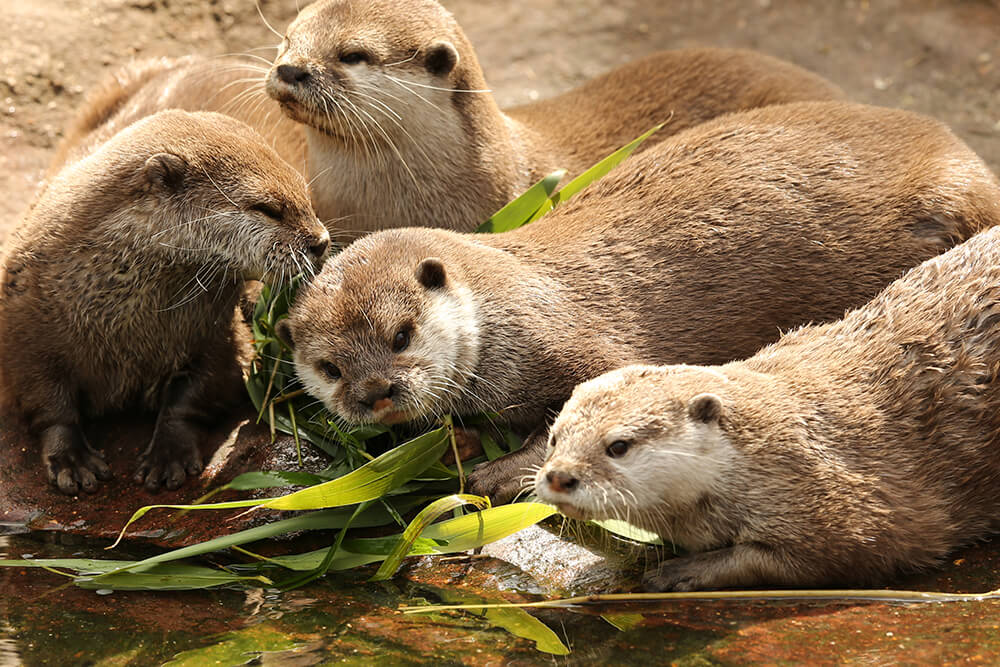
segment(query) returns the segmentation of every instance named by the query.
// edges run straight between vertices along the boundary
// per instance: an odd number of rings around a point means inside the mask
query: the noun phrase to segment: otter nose
[[[549,471],[546,475],[546,480],[548,481],[550,489],[556,492],[571,492],[578,484],[578,479],[566,473],[559,471]]]
[[[371,381],[366,387],[364,396],[357,401],[362,407],[370,410],[374,410],[375,403],[383,399],[391,399],[395,394],[395,386],[387,380]]]
[[[329,234],[325,234],[317,239],[314,243],[309,246],[309,253],[317,260],[321,260],[325,257],[330,245]]]
[[[293,85],[301,83],[310,78],[310,74],[308,70],[294,65],[283,64],[278,66],[276,71],[280,80],[288,84]]]

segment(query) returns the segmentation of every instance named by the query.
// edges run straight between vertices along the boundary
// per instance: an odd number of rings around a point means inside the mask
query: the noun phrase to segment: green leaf
[[[604,620],[621,631],[627,631],[637,626],[644,620],[644,616],[639,613],[607,613],[600,615]]]
[[[448,445],[447,432],[442,428],[425,434],[395,448],[342,477],[283,496],[265,500],[250,500],[194,505],[150,505],[137,510],[123,528],[117,541],[110,548],[116,546],[129,526],[151,510],[159,508],[189,510],[210,510],[244,508],[265,508],[283,510],[306,510],[351,505],[381,497],[424,471],[440,458]]]
[[[585,171],[568,183],[557,193],[551,198],[553,206],[563,203],[592,183],[604,176],[624,160],[646,139],[655,132],[663,127],[663,122],[650,129],[634,140],[613,153]]]
[[[614,534],[638,542],[657,545],[664,544],[660,536],[655,533],[634,526],[623,521],[612,519],[608,519],[591,522]]]
[[[548,505],[526,502],[495,507],[437,523],[427,527],[407,555],[447,554],[467,551],[501,539],[538,522],[556,513],[557,509]],[[389,555],[399,536],[386,538],[371,538],[345,541],[342,548],[330,570],[344,569],[382,560]],[[326,556],[327,548],[311,552],[273,558],[272,562],[293,570],[313,570]]]
[[[476,229],[477,233],[499,233],[515,229],[527,223],[538,208],[546,202],[558,183],[565,174],[565,170],[558,170],[551,173],[532,186],[517,198],[507,204]]]
[[[503,602],[502,598],[492,599],[450,589],[439,589],[438,593],[446,603],[467,605],[467,611],[483,618],[490,623],[506,630],[515,636],[534,641],[537,650],[556,655],[568,655],[570,650],[552,629],[522,609],[515,607],[499,607],[475,608],[476,603],[490,604],[499,600]]]
[[[0,561],[1,567],[33,567],[46,569],[59,568],[75,571],[74,584],[83,588],[99,590],[104,589],[127,590],[181,590],[200,589],[247,581],[255,581],[271,585],[271,580],[261,576],[239,576],[224,570],[185,564],[158,565],[139,573],[129,572],[114,573],[114,571],[136,564],[129,561],[106,561],[90,559],[33,559],[14,561],[8,560]]]
[[[420,511],[407,527],[386,559],[370,581],[379,581],[391,578],[397,570],[403,559],[411,550],[412,545],[428,526],[445,513],[468,504],[474,505],[482,509],[491,506],[488,498],[467,494],[454,494],[437,500]]]
[[[305,486],[318,484],[327,481],[320,476],[310,473],[291,471],[262,471],[258,472],[250,472],[239,475],[222,488],[234,490],[254,490],[292,486]]]

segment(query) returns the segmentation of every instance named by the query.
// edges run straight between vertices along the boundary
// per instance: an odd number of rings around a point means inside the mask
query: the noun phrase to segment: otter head
[[[209,266],[238,278],[279,280],[303,272],[313,275],[328,252],[329,234],[313,213],[304,179],[248,126],[222,114],[164,111],[133,125],[115,139],[116,146],[137,155],[127,167],[134,192],[140,193],[150,222],[149,226],[134,225],[137,243],[168,256],[173,263]],[[120,227],[111,233],[121,235]]]
[[[449,98],[454,91],[483,88],[481,71],[463,34],[451,14],[433,0],[410,0],[402,7],[390,0],[321,0],[303,9],[287,30],[266,82],[266,89],[289,117],[310,127],[337,143],[361,147],[373,154],[381,155],[386,145],[397,151],[426,134],[430,128],[445,126],[451,132],[459,132],[461,127],[440,118],[451,107]],[[471,55],[460,57],[460,48]]]
[[[307,391],[324,402],[328,409],[350,423],[394,423],[442,416],[463,395],[478,360],[479,336],[475,303],[459,272],[438,256],[448,234],[439,230],[404,229],[376,233],[355,242],[325,265],[318,277],[299,294],[286,320],[281,323],[279,333],[293,347],[296,370]]]
[[[712,369],[681,366],[668,367],[630,366],[603,375],[577,386],[550,429],[547,459],[535,476],[535,492],[540,500],[556,505],[567,516],[582,519],[622,519],[652,531],[662,530],[672,517],[684,512],[705,495],[711,493],[733,449],[723,429],[727,409],[723,397],[727,378]]]

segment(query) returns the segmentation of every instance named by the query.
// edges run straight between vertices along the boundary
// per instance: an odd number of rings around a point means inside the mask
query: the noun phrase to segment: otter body
[[[151,491],[164,484],[172,489],[202,468],[192,423],[239,394],[241,360],[247,343],[233,316],[245,280],[287,277],[315,266],[326,252],[330,237],[310,208],[304,180],[243,123],[219,114],[171,111],[156,114],[127,128],[64,168],[49,184],[8,243],[0,271],[0,388],[4,401],[22,415],[42,446],[42,459],[51,481],[63,492],[93,491],[110,473],[100,454],[88,445],[81,427],[87,418],[132,407],[158,412],[156,430],[136,475]]]
[[[894,575],[935,565],[956,548],[1000,529],[1000,300],[1000,230],[992,229],[909,272],[868,304],[832,324],[802,328],[745,361],[715,367],[637,366],[614,371],[577,387],[552,427],[549,457],[535,479],[536,495],[577,518],[624,518],[701,553],[668,560],[648,575],[648,586],[658,590],[775,586],[881,585]]]
[[[290,118],[305,124],[314,203],[321,219],[337,219],[337,227],[354,236],[377,229],[424,226],[470,231],[541,177],[560,167],[575,175],[657,124],[667,124],[644,144],[643,149],[676,132],[725,113],[780,103],[841,98],[840,89],[822,78],[783,61],[746,50],[694,49],[664,52],[630,63],[555,98],[501,112],[488,88],[473,48],[452,15],[434,0],[322,0],[304,8],[289,28],[267,81],[267,90]]]
[[[1000,221],[1000,185],[981,161],[940,123],[912,113],[845,103],[803,103],[770,107],[712,120],[668,139],[635,158],[539,221],[506,234],[480,235],[421,229],[387,230],[358,240],[325,265],[318,278],[299,295],[284,329],[295,345],[296,368],[308,391],[349,422],[417,420],[497,411],[522,431],[539,430],[520,451],[479,468],[471,477],[472,488],[501,501],[515,494],[524,468],[541,463],[547,415],[557,412],[577,383],[630,363],[720,363],[749,356],[784,331],[807,322],[830,321],[871,298],[905,270]]]
[[[98,146],[132,123],[164,110],[209,111],[223,113],[249,125],[287,162],[302,173],[306,170],[306,141],[302,126],[285,117],[275,103],[264,94],[262,78],[267,69],[249,59],[236,57],[202,58],[201,57],[161,58],[135,62],[120,68],[90,92],[67,130],[48,172],[51,178],[68,162],[88,155]]]

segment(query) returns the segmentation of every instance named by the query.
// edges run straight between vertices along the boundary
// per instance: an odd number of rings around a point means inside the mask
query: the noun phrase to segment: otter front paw
[[[799,583],[787,554],[779,558],[774,548],[762,548],[748,544],[738,544],[732,547],[707,551],[664,561],[656,569],[647,571],[644,577],[644,587],[650,591],[686,591],[757,587],[763,585],[776,585],[781,586]]]
[[[177,442],[168,447],[154,440],[140,458],[140,464],[134,476],[134,481],[143,485],[149,492],[157,492],[162,485],[171,491],[183,485],[188,476],[196,476],[204,469],[200,453],[193,442]]]
[[[78,426],[62,425],[55,425],[44,430],[41,436],[43,462],[50,483],[57,487],[60,492],[69,495],[75,495],[81,490],[93,494],[99,486],[99,481],[111,480],[112,474],[101,453],[91,447],[84,437]]]
[[[474,467],[467,479],[469,493],[489,497],[494,504],[502,504],[510,502],[518,496],[529,491],[534,485],[535,468],[526,469],[515,459],[511,460],[511,454],[489,462],[482,463]]]
[[[675,558],[662,563],[656,568],[645,572],[643,578],[643,588],[650,592],[686,592],[714,588],[706,577],[706,568],[699,564],[697,556]]]

